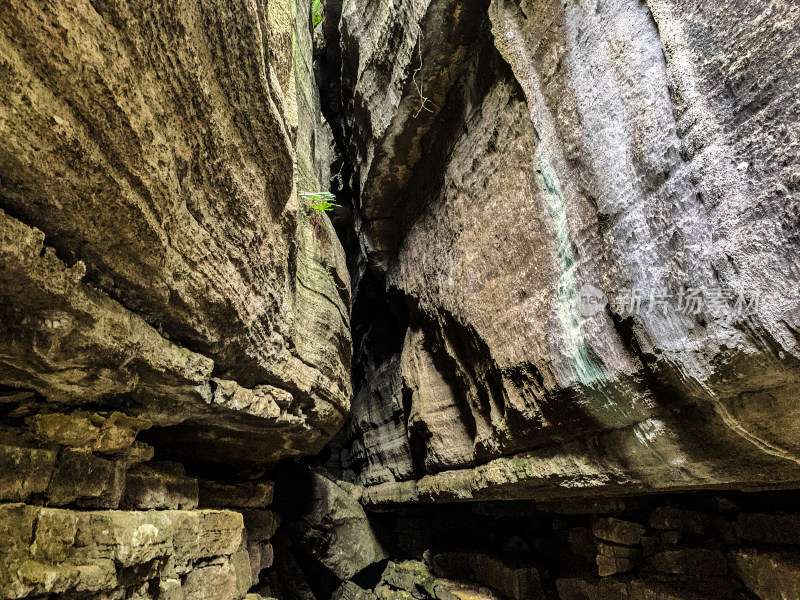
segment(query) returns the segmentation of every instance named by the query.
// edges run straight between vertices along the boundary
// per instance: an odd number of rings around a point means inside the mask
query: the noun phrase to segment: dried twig
[[[412,18],[417,30],[417,39],[416,44],[418,48],[419,65],[414,71],[412,75],[412,79],[420,99],[420,106],[414,117],[415,119],[424,110],[434,115],[434,110],[428,106],[429,104],[438,110],[438,106],[424,94],[424,80],[420,74],[418,82],[416,74],[420,73],[423,67],[423,59],[422,46],[423,36],[421,28],[419,24],[412,3]]]

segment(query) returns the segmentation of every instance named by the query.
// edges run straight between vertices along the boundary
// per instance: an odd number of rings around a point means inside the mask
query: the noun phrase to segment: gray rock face
[[[163,6],[144,1],[85,2],[56,7],[46,2],[10,2],[2,9],[0,119],[4,142],[0,155],[0,216],[3,289],[0,293],[0,384],[39,393],[46,401],[70,404],[101,403],[148,416],[157,427],[170,427],[171,454],[206,461],[273,462],[282,456],[316,452],[336,431],[348,411],[350,396],[349,288],[342,249],[327,218],[298,200],[298,192],[327,189],[329,136],[322,123],[311,70],[311,32],[306,5],[286,1],[230,6],[212,2]]]
[[[410,323],[399,356],[405,398],[404,419],[413,461],[423,472],[377,484],[373,466],[408,473],[409,456],[398,452],[403,423],[393,425],[384,449],[373,442],[379,428],[353,428],[352,447],[364,448],[360,475],[367,503],[504,498],[546,498],[716,486],[754,488],[800,481],[797,406],[799,289],[797,203],[800,157],[796,123],[800,120],[800,9],[790,4],[722,0],[700,6],[679,0],[562,3],[549,0],[423,1],[393,5],[344,0],[340,25],[342,139],[354,164],[360,241],[370,266],[409,307]],[[375,411],[395,375],[388,371],[357,394],[354,412]]]
[[[403,403],[403,385],[399,357],[394,356],[377,368],[367,385],[359,392],[359,396],[353,402],[353,408],[346,427],[337,437],[351,442],[341,454],[343,468],[357,475],[357,482],[362,485],[375,485],[380,483],[410,480],[414,474],[409,438]]]
[[[363,569],[388,557],[372,529],[363,508],[357,498],[331,480],[317,473],[311,473],[311,509],[298,521],[289,525],[294,532],[300,545],[339,579],[348,580]]]

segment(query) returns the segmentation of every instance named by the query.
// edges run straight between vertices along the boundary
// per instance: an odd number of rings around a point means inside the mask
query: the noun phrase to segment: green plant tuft
[[[322,22],[323,18],[323,4],[322,0],[312,0],[311,9],[312,7],[312,23],[315,28]]]
[[[335,195],[330,192],[300,192],[301,197],[309,202],[312,209],[319,211],[323,211],[327,212],[332,211],[334,207],[338,207],[339,205],[336,201]]]

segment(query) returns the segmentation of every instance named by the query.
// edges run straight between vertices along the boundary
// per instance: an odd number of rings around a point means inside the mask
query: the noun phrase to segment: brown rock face
[[[270,463],[283,456],[315,452],[337,429],[349,409],[350,383],[349,289],[342,250],[327,219],[298,201],[298,191],[327,190],[326,138],[312,84],[310,28],[306,9],[287,2],[161,4],[145,1],[84,2],[55,5],[45,2],[8,2],[0,13],[0,128],[4,141],[0,150],[0,248],[3,285],[0,294],[0,384],[37,393],[39,400],[74,405],[86,403],[120,408],[147,418],[172,445],[171,453],[209,462]]]
[[[341,61],[339,137],[353,163],[360,242],[372,277],[380,280],[391,306],[406,305],[408,327],[386,347],[392,357],[364,367],[364,381],[357,382],[355,414],[372,413],[400,367],[402,415],[351,428],[351,438],[342,442],[346,466],[363,485],[366,503],[560,497],[713,487],[750,488],[795,485],[800,481],[798,434],[798,319],[800,315],[797,208],[800,155],[796,124],[800,118],[800,10],[794,4],[727,0],[699,5],[678,0],[588,2],[419,0],[399,6],[347,0],[341,4],[340,47],[327,55]],[[405,428],[408,445],[396,440]]]
[[[49,597],[120,598],[205,598],[217,600],[241,600],[251,586],[252,577],[258,578],[262,564],[251,565],[251,548],[245,549],[243,539],[249,539],[250,533],[239,514],[227,511],[197,511],[173,510],[138,512],[112,511],[79,511],[43,508],[20,504],[0,504],[0,530],[5,534],[0,553],[4,566],[0,574],[0,595],[5,598]],[[265,539],[262,547],[271,548]]]

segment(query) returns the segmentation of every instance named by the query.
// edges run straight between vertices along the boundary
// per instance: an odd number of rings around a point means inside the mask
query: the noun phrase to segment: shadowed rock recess
[[[0,599],[143,600],[798,600],[800,590],[800,4],[787,0],[185,0],[161,3],[150,0],[0,1]],[[316,210],[307,194],[331,190],[340,204],[330,212]]]

